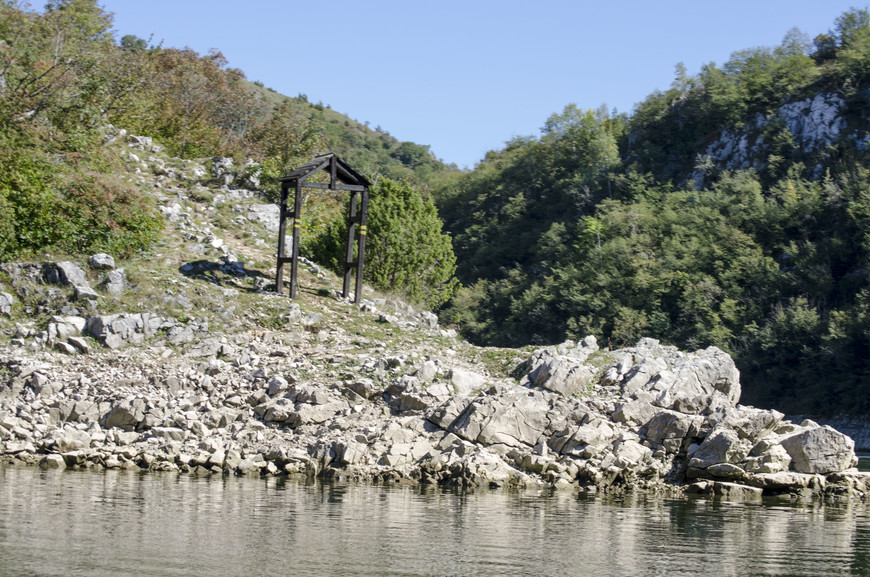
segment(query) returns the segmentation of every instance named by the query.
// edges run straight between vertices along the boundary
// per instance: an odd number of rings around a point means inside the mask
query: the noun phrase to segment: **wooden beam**
[[[297,182],[295,189],[294,214],[292,236],[291,259],[291,275],[290,298],[295,300],[298,282],[298,262],[300,235],[301,221],[302,189],[302,183]]]
[[[358,304],[361,300],[363,279],[363,267],[367,229],[367,216],[369,201],[369,196],[367,188],[362,194],[362,198],[360,212],[359,238],[358,255],[356,270],[356,282],[354,302]],[[411,251],[411,246],[406,248]]]
[[[343,281],[342,298],[347,298],[349,294],[352,269],[354,247],[356,236],[357,208],[359,193],[352,193],[350,201],[348,220],[348,231],[344,272]]]
[[[285,258],[285,245],[286,223],[287,214],[286,205],[288,193],[288,189],[286,183],[282,183],[281,192],[281,198],[279,208],[278,250],[277,254],[276,285],[276,293],[281,296],[283,289],[283,264],[289,260]]]
[[[361,185],[351,185],[340,183],[335,184],[334,186],[328,183],[314,183],[306,182],[302,185],[307,188],[334,190],[357,192],[361,192],[367,188]]]

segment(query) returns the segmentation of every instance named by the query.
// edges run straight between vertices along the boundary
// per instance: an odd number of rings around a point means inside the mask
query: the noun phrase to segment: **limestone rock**
[[[631,424],[639,426],[646,425],[661,409],[648,402],[639,400],[635,400],[622,404],[614,411],[612,416],[614,421],[618,423]]]
[[[716,497],[728,500],[746,501],[747,500],[760,500],[762,495],[762,489],[745,485],[726,482],[714,482],[712,485],[712,494]]]
[[[684,439],[688,437],[694,437],[698,435],[700,428],[701,422],[700,418],[669,410],[662,410],[655,415],[647,424],[646,436],[651,439],[659,440],[672,439]]]
[[[11,294],[4,292],[0,292],[0,314],[11,316],[12,307],[15,302],[14,298]]]
[[[144,420],[147,408],[144,400],[139,398],[134,398],[117,404],[109,411],[101,421],[103,426],[107,428],[117,427],[126,431],[132,431]]]
[[[584,364],[585,358],[560,355],[548,348],[535,353],[529,363],[530,370],[527,379],[534,385],[570,397],[584,390],[591,384],[596,371],[594,367]]]
[[[726,428],[719,428],[710,433],[692,456],[688,467],[699,469],[704,469],[719,463],[734,463],[742,461],[748,454],[752,446],[747,442],[740,439],[736,432]]]
[[[479,397],[473,400],[450,427],[450,431],[467,440],[485,445],[499,443],[511,446],[534,446],[539,443],[541,436],[548,425],[547,414],[550,408],[541,394],[524,394],[515,393],[493,397]]]
[[[454,393],[458,396],[470,396],[485,385],[485,378],[481,375],[471,371],[459,368],[452,368],[449,373],[449,381]]]
[[[85,271],[75,263],[68,261],[54,263],[47,263],[43,265],[43,277],[45,281],[52,284],[89,286],[89,283]]]
[[[95,290],[89,286],[85,285],[76,284],[74,287],[75,296],[76,300],[85,301],[95,301],[102,297],[98,294]]]
[[[58,315],[51,318],[47,330],[48,338],[49,342],[65,341],[69,338],[81,335],[86,326],[87,322],[85,318],[73,315],[67,316],[62,316]]]
[[[690,354],[676,362],[670,371],[662,371],[643,388],[659,395],[655,403],[664,408],[671,408],[680,412],[696,414],[707,412],[718,407],[735,406],[740,396],[739,372],[729,354],[715,347],[709,348]]]
[[[88,260],[88,264],[95,269],[104,269],[109,270],[115,268],[115,262],[113,257],[105,253],[96,253],[98,254],[91,255]]]
[[[116,269],[108,272],[105,279],[104,284],[105,289],[110,295],[119,296],[123,295],[125,293],[127,285],[127,279],[125,271],[122,269]]]
[[[61,455],[57,454],[50,454],[43,458],[39,463],[40,468],[45,469],[62,469],[66,468],[66,463],[64,459]]]
[[[854,440],[828,426],[821,426],[802,431],[784,438],[781,442],[782,446],[788,453],[791,458],[791,468],[795,471],[802,473],[819,473],[824,474],[842,471],[852,466],[857,460],[854,453]]]
[[[147,338],[153,337],[156,331],[171,325],[158,316],[147,313],[133,314],[98,315],[87,318],[86,331],[100,341],[111,350],[129,343],[142,343]]]

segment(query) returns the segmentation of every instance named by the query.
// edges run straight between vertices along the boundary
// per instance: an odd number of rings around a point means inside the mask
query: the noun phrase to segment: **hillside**
[[[150,46],[145,40],[127,35],[117,43],[109,15],[92,0],[50,1],[41,13],[5,3],[0,6],[0,106],[0,163],[5,168],[0,178],[0,261],[52,247],[75,251],[101,248],[127,254],[146,247],[153,238],[153,218],[139,207],[150,205],[140,192],[111,177],[120,168],[116,156],[105,157],[101,148],[105,126],[116,125],[136,135],[157,139],[172,156],[187,159],[224,156],[247,168],[259,187],[274,199],[278,193],[277,178],[320,153],[335,151],[374,179],[381,176],[415,185],[425,194],[427,187],[459,171],[438,161],[426,146],[399,141],[381,130],[372,130],[320,104],[309,104],[304,96],[292,99],[247,80],[243,71],[233,68],[218,50],[202,56],[191,50]],[[338,218],[341,205],[322,206],[322,219]]]
[[[809,419],[789,420],[780,412],[741,405],[741,376],[728,352],[709,344],[756,310],[739,299],[719,304],[716,283],[721,277],[742,288],[744,270],[776,274],[747,231],[737,244],[725,216],[738,192],[762,208],[768,202],[750,173],[719,174],[707,193],[656,181],[656,176],[617,172],[627,157],[618,148],[632,142],[632,122],[569,108],[549,120],[542,140],[517,140],[465,176],[440,166],[423,147],[371,132],[325,107],[275,95],[227,66],[221,55],[150,47],[129,36],[116,45],[106,15],[90,0],[51,2],[43,14],[0,4],[3,68],[0,96],[0,461],[51,468],[128,469],[211,475],[296,476],[459,486],[555,488],[582,491],[690,493],[744,500],[864,499],[870,475],[858,472],[852,438]],[[304,258],[297,299],[277,295],[274,274],[278,211],[275,183],[299,159],[307,160],[332,138],[344,141],[349,158],[382,171],[371,188],[366,279],[360,305],[340,296],[338,277],[327,268],[342,251],[346,202],[341,195],[313,189],[300,223]],[[452,223],[470,288],[454,297],[442,316],[493,340],[549,340],[557,346],[517,348],[480,347],[465,341],[422,306],[437,307],[454,295],[456,259],[425,184],[428,177]],[[600,276],[595,294],[578,285],[584,274],[659,258],[669,259],[675,230],[686,244],[671,281],[683,294],[655,288],[661,269],[648,267],[643,285],[611,286]],[[690,326],[661,306],[674,297],[700,315],[716,300],[714,315]],[[570,312],[591,294],[602,299],[596,323]],[[629,343],[634,330],[699,345],[690,353],[648,336]],[[830,190],[796,174],[797,200]],[[531,268],[504,268],[519,250],[544,257]],[[756,225],[773,214],[760,211],[735,217]],[[524,319],[479,315],[504,306]],[[564,283],[527,285],[541,275]],[[643,317],[644,307],[661,308],[661,316]],[[486,272],[506,275],[487,287]],[[733,273],[730,250],[745,268]],[[609,278],[639,283],[636,274]],[[710,265],[720,277],[700,278]],[[638,311],[617,302],[628,296]],[[617,340],[603,331],[621,327]]]
[[[791,422],[780,413],[739,405],[741,381],[731,356],[714,347],[687,353],[646,338],[620,351],[600,347],[593,336],[536,350],[475,347],[439,325],[435,315],[365,286],[361,305],[340,297],[338,277],[303,259],[299,295],[294,301],[275,293],[272,256],[277,210],[257,192],[240,186],[241,174],[226,170],[225,159],[189,160],[172,157],[150,139],[116,129],[108,132],[103,152],[125,158],[117,177],[147,192],[157,205],[163,226],[151,252],[117,260],[105,252],[81,257],[45,253],[40,260],[0,264],[0,371],[0,463],[56,468],[145,470],[206,476],[237,475],[471,487],[553,489],[581,492],[688,494],[757,502],[764,496],[784,501],[865,499],[870,473],[857,472],[853,439],[810,420]]]
[[[321,152],[332,150],[376,181],[369,239],[373,247],[367,282],[438,312],[442,325],[454,327],[479,346],[548,345],[593,336],[609,350],[629,346],[646,336],[690,351],[714,345],[733,355],[744,377],[746,402],[812,416],[861,415],[870,410],[870,285],[870,187],[867,183],[870,76],[870,14],[854,9],[837,18],[830,32],[811,40],[791,30],[779,46],[738,51],[722,67],[711,63],[694,76],[678,64],[672,88],[651,94],[628,116],[570,106],[546,119],[540,136],[515,138],[467,173],[439,162],[426,146],[397,140],[381,128],[372,129],[302,95],[287,97],[248,79],[216,50],[202,56],[191,50],[152,46],[137,37],[115,38],[110,17],[92,0],[50,1],[43,12],[0,3],[0,263],[32,262],[49,253],[69,260],[104,251],[123,261],[161,253],[166,205],[152,187],[183,179],[183,194],[203,204],[204,215],[263,239],[260,270],[267,271],[268,244],[262,231],[246,230],[249,215],[222,214],[211,201],[228,194],[201,188],[207,184],[232,186],[274,203],[280,177]],[[312,195],[302,216],[302,253],[323,268],[339,270],[347,207],[343,195]],[[130,156],[117,142],[147,147]],[[191,232],[206,247],[209,233]]]
[[[868,207],[870,56],[870,15],[856,8],[838,18],[830,32],[811,40],[797,30],[789,31],[778,47],[741,50],[722,66],[710,63],[693,77],[679,64],[671,89],[649,95],[630,115],[611,116],[606,109],[582,110],[572,104],[546,120],[541,136],[515,139],[486,157],[476,169],[436,192],[446,229],[453,235],[463,289],[441,315],[443,322],[456,323],[473,342],[499,345],[546,344],[590,334],[617,348],[646,335],[686,348],[715,345],[733,353],[745,380],[746,401],[802,414],[865,414],[870,408],[870,364]]]

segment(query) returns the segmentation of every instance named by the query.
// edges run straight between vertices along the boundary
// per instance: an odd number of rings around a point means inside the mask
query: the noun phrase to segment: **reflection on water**
[[[115,471],[97,473],[0,466],[0,575],[575,575],[870,575],[870,508],[855,504],[806,506],[743,504],[703,500],[578,498],[574,493],[554,493],[483,491],[463,494],[431,489],[358,485],[306,485],[278,479],[202,478],[171,474],[143,474]]]

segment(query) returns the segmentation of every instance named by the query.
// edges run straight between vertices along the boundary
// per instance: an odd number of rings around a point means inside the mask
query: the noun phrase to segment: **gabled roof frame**
[[[361,299],[363,268],[370,181],[333,153],[327,153],[316,157],[306,164],[280,178],[281,190],[276,281],[276,292],[281,295],[283,286],[283,265],[287,262],[291,263],[290,299],[295,299],[297,288],[298,253],[301,222],[302,188],[310,188],[352,192],[348,220],[348,235],[342,296],[348,299],[352,270],[357,269],[354,302],[358,303]],[[293,218],[291,256],[285,257],[286,221],[288,217]],[[324,170],[330,174],[330,183],[309,182],[309,179]],[[290,188],[295,190],[294,206],[292,211],[286,210]],[[358,241],[357,258],[354,259],[354,240]],[[357,208],[358,200],[360,205],[358,213]]]

